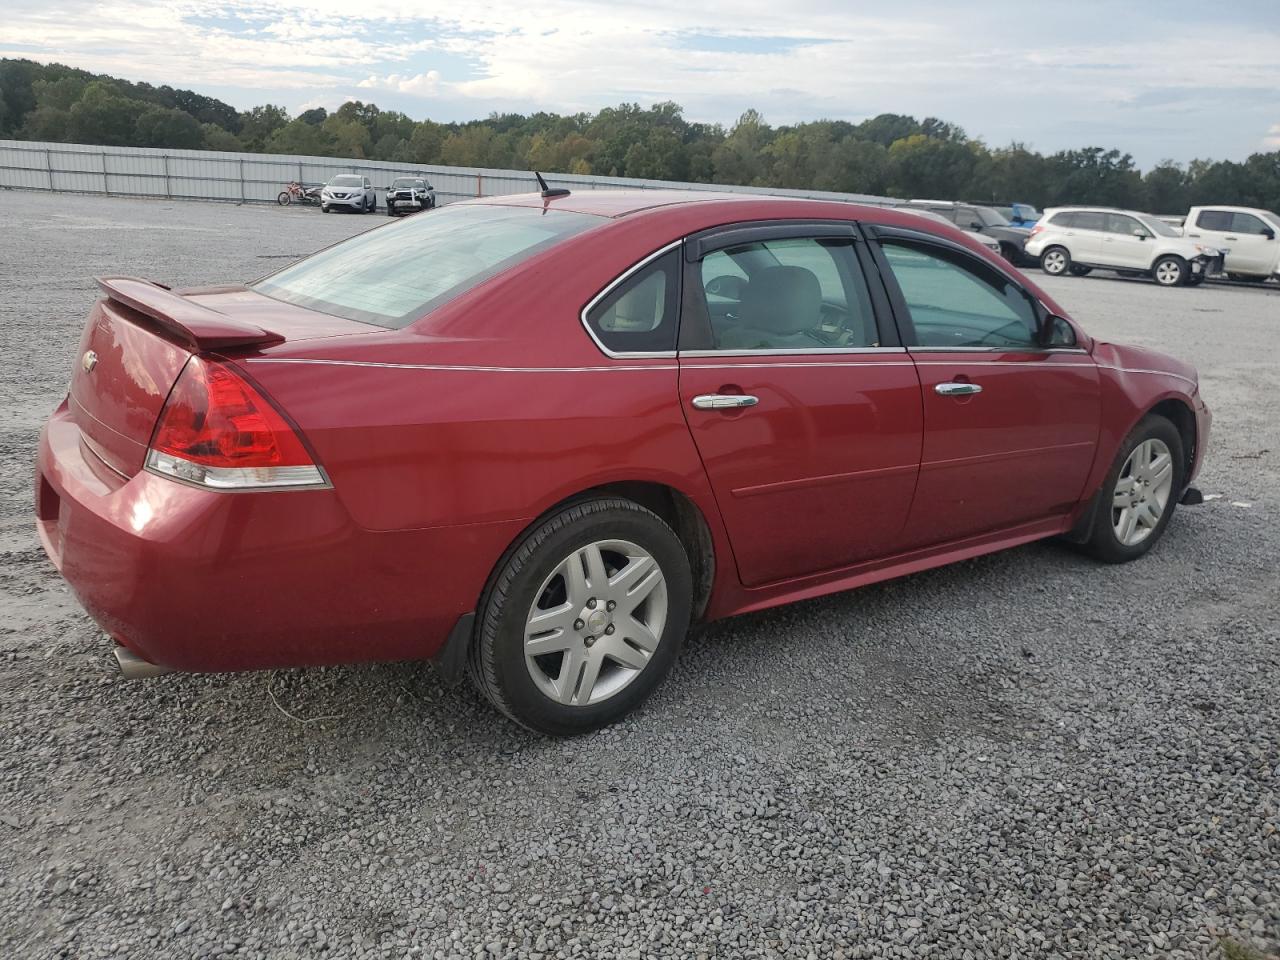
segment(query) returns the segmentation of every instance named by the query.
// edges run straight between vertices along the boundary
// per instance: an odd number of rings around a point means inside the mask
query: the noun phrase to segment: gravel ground
[[[448,688],[419,663],[125,683],[116,676],[103,637],[76,607],[36,543],[30,502],[31,458],[40,423],[63,393],[96,272],[139,273],[174,285],[253,278],[289,258],[386,220],[313,211],[0,192],[0,743],[0,957],[318,957],[1215,957],[1240,948],[1264,956],[1280,947],[1280,510],[1280,365],[1276,341],[1280,291],[1227,288],[1161,290],[1146,282],[1102,278],[1042,280],[1095,335],[1156,346],[1197,363],[1217,424],[1201,488],[1222,498],[1180,512],[1155,553],[1128,567],[1101,567],[1056,544],[1039,544],[840,596],[714,625],[691,642],[672,677],[641,712],[613,729],[566,743],[539,739],[499,719],[467,688]]]

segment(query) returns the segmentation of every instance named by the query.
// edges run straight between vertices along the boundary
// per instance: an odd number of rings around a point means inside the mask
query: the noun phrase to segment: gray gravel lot
[[[671,678],[640,713],[608,731],[564,743],[536,738],[499,719],[467,688],[443,687],[427,665],[406,664],[133,682],[117,679],[105,642],[45,560],[32,529],[31,472],[38,427],[63,394],[96,273],[136,273],[176,285],[246,278],[387,218],[319,215],[319,211],[0,192],[0,909],[0,957],[881,957],[1219,957],[1224,939],[1261,952],[1280,951],[1280,349],[1280,291],[1228,288],[1162,290],[1145,281],[1036,277],[1096,335],[1158,347],[1197,363],[1217,423],[1201,488],[1222,498],[1178,514],[1160,547],[1136,565],[1104,568],[1056,544],[1039,544],[856,592],[718,624],[691,642]],[[227,604],[214,597],[191,617],[228,615]]]

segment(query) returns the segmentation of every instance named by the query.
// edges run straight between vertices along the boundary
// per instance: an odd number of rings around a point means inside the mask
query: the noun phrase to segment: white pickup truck
[[[1280,277],[1280,215],[1263,209],[1229,206],[1200,206],[1191,208],[1183,224],[1184,236],[1225,250],[1224,271],[1233,279],[1261,282],[1273,276]]]

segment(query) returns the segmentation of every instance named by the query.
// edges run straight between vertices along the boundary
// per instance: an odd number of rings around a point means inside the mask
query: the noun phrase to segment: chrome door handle
[[[966,396],[981,393],[983,388],[978,384],[963,382],[946,382],[935,385],[935,392],[943,396]]]
[[[691,402],[696,409],[707,410],[743,408],[755,406],[759,402],[757,397],[749,395],[723,394],[696,395]]]

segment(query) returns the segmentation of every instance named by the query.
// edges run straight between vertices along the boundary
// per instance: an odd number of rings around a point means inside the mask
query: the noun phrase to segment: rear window
[[[254,283],[253,288],[264,295],[336,316],[390,328],[400,328],[490,278],[567,239],[604,222],[597,216],[530,207],[453,205],[427,216],[407,219],[349,239]]]

